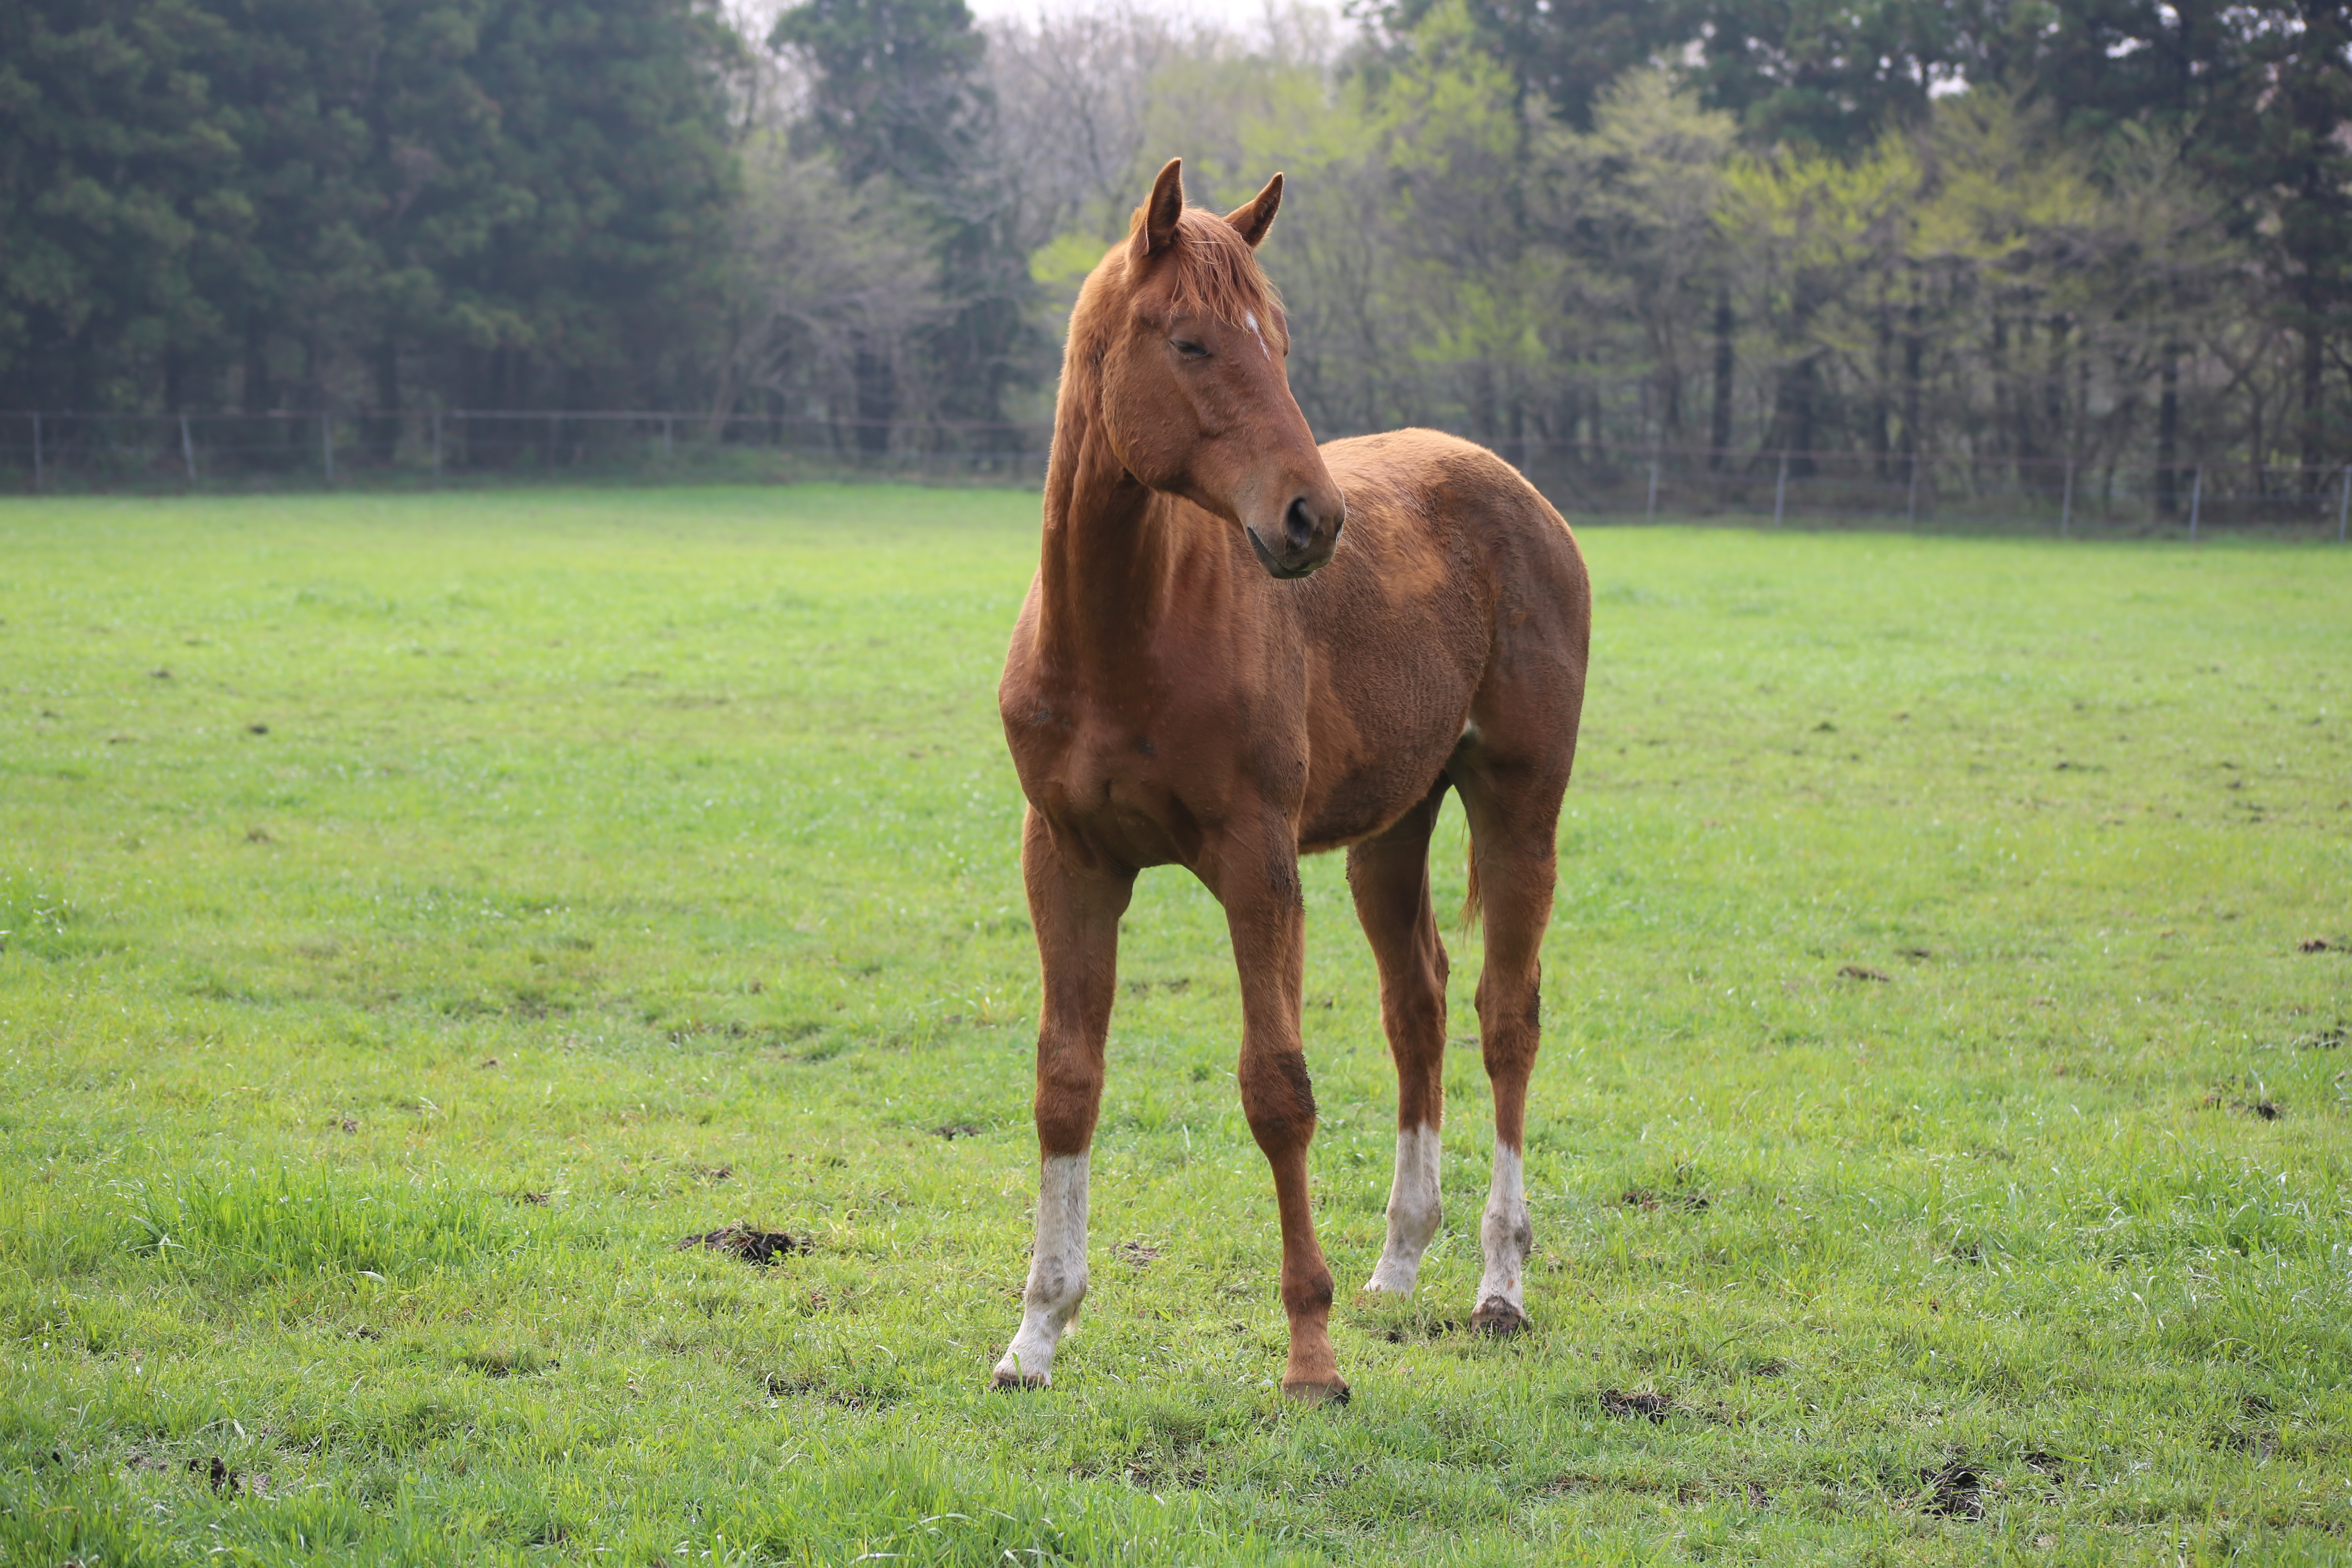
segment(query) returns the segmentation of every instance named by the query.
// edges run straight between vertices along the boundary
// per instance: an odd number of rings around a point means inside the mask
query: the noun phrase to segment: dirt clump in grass
[[[1622,1194],[1621,1202],[1626,1206],[1652,1213],[1664,1207],[1691,1213],[1705,1212],[1711,1207],[1711,1197],[1703,1191],[1663,1191],[1646,1186],[1638,1185],[1627,1188]]]
[[[1671,1396],[1651,1391],[1625,1392],[1614,1389],[1602,1391],[1601,1397],[1601,1408],[1611,1416],[1620,1418],[1645,1418],[1654,1423],[1663,1423],[1675,1405]]]
[[[794,1398],[813,1398],[840,1409],[863,1412],[884,1408],[899,1402],[903,1395],[895,1391],[865,1386],[835,1387],[816,1379],[772,1372],[763,1374],[762,1384],[768,1398],[773,1401]]]
[[[721,1252],[758,1265],[771,1265],[794,1254],[812,1251],[812,1239],[779,1231],[765,1231],[740,1222],[706,1233],[690,1235],[677,1243],[677,1250],[706,1249]]]
[[[2305,953],[2315,953],[2331,951],[2337,945],[2325,938],[2314,937],[2300,942],[2297,945],[2297,951]]]
[[[1442,1319],[1424,1323],[1413,1323],[1393,1326],[1384,1331],[1381,1336],[1386,1342],[1392,1344],[1403,1344],[1420,1340],[1435,1340],[1451,1336],[1460,1331],[1462,1327],[1460,1321],[1453,1319]]]
[[[1923,1512],[1946,1518],[1981,1520],[1985,1513],[1987,1484],[1979,1471],[1965,1457],[1955,1457],[1935,1469],[1921,1472],[1920,1480],[1927,1490],[1919,1507]]]
[[[2021,1458],[2021,1463],[2028,1468],[2055,1483],[2063,1485],[2073,1462],[2066,1458],[2036,1448],[2027,1451]]]
[[[978,1125],[968,1121],[957,1121],[944,1124],[930,1129],[931,1135],[951,1142],[959,1138],[977,1135],[982,1130]]]
[[[1114,1248],[1115,1255],[1129,1263],[1139,1267],[1146,1266],[1164,1256],[1164,1248],[1138,1241],[1128,1241],[1120,1244]]]
[[[560,1360],[530,1346],[478,1350],[461,1354],[456,1358],[457,1365],[491,1378],[527,1376],[560,1370]]]
[[[1884,972],[1865,965],[1849,963],[1842,966],[1838,972],[1840,977],[1877,984],[1891,984],[1891,977]]]
[[[2240,1401],[2241,1425],[2223,1428],[2210,1443],[2217,1450],[2241,1453],[2259,1460],[2270,1458],[2277,1452],[2277,1436],[2271,1418],[2276,1410],[2273,1402],[2260,1392],[2244,1394]]]

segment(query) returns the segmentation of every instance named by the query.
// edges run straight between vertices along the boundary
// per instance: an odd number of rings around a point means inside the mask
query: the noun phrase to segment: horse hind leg
[[[1490,1191],[1480,1226],[1485,1266],[1472,1326],[1486,1332],[1511,1333],[1528,1326],[1523,1279],[1532,1243],[1524,1187],[1524,1140],[1528,1091],[1539,1042],[1540,949],[1551,911],[1556,868],[1555,836],[1563,784],[1518,771],[1480,770],[1460,782],[1470,826],[1485,923],[1485,962],[1476,994],[1484,1058],[1493,1092],[1496,1138]]]
[[[1442,783],[1426,800],[1382,835],[1352,847],[1347,869],[1358,915],[1380,970],[1382,1020],[1399,1079],[1398,1132],[1385,1246],[1365,1289],[1409,1296],[1415,1285],[1422,1258],[1442,1224],[1440,1163],[1447,959],[1432,910],[1427,848],[1444,788]]]

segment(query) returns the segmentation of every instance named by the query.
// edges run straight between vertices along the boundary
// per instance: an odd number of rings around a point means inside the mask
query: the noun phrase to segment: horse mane
[[[1229,221],[1205,208],[1187,207],[1180,215],[1172,258],[1176,270],[1170,301],[1177,311],[1205,313],[1228,325],[1265,324],[1275,319],[1281,302],[1251,247]],[[1146,209],[1139,205],[1130,221],[1130,237],[1143,223]]]

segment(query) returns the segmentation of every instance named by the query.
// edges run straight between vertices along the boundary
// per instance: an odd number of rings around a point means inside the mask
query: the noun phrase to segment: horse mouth
[[[1244,530],[1255,556],[1268,574],[1279,580],[1295,580],[1307,577],[1324,564],[1328,563],[1328,560],[1293,567],[1284,565],[1266,546],[1253,526],[1244,524]]]

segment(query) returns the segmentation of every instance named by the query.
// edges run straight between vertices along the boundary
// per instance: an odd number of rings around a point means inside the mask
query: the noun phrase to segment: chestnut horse
[[[1087,1288],[1087,1157],[1102,1090],[1120,919],[1140,868],[1177,863],[1199,877],[1226,911],[1244,1018],[1237,1077],[1246,1119],[1271,1167],[1282,1234],[1281,1298],[1290,1327],[1285,1392],[1304,1400],[1347,1397],[1327,1328],[1334,1291],[1309,1208],[1307,1152],[1318,1118],[1300,1035],[1304,914],[1297,857],[1345,846],[1356,910],[1379,966],[1383,1022],[1400,1079],[1398,1138],[1385,1248],[1366,1289],[1406,1294],[1440,1223],[1439,1143],[1448,964],[1432,909],[1426,851],[1445,789],[1460,792],[1472,835],[1471,896],[1485,913],[1485,965],[1475,995],[1496,1128],[1476,1326],[1507,1333],[1526,1325],[1522,1275],[1531,1242],[1520,1171],[1527,1089],[1538,1043],[1538,953],[1553,900],[1556,820],[1572,765],[1587,666],[1591,586],[1570,529],[1517,472],[1483,447],[1414,429],[1317,447],[1286,380],[1286,320],[1254,255],[1277,212],[1283,176],[1225,217],[1185,205],[1179,162],[1169,163],[1120,243],[1087,279],[1071,321],[1045,488],[1041,563],[1014,630],[999,696],[1008,742],[1027,801],[1022,863],[1043,972],[1034,1114],[1042,1151],[1041,1193],[1022,1325],[993,1374],[998,1386],[1042,1386]]]

